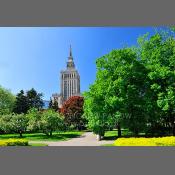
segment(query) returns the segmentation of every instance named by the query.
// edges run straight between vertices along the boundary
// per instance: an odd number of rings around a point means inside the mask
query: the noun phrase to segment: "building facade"
[[[61,92],[60,94],[56,93],[52,95],[52,100],[55,101],[55,99],[58,103],[58,106],[61,107],[63,103],[71,97],[74,96],[81,96],[80,91],[80,76],[77,70],[76,69],[73,58],[72,53],[72,49],[70,45],[70,51],[67,63],[67,67],[66,70],[62,70],[60,74],[60,86]]]

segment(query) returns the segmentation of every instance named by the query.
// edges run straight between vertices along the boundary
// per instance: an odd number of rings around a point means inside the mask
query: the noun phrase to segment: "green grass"
[[[106,131],[105,133],[104,140],[113,140],[117,139],[118,135],[118,133],[117,129],[110,131]],[[132,133],[130,132],[126,129],[122,129],[122,137],[128,137],[132,136]]]
[[[112,130],[114,131],[106,131],[105,133],[104,140],[115,140],[117,137],[117,130]]]
[[[41,143],[30,143],[29,146],[38,147],[45,146],[49,146],[47,144]]]
[[[22,138],[28,139],[26,140],[30,141],[65,141],[70,139],[73,138],[80,136],[83,132],[77,131],[68,131],[66,132],[53,132],[53,135],[52,136],[48,136],[42,133],[37,133],[23,134],[23,136]],[[20,134],[3,134],[1,135],[0,136],[0,140],[12,138],[20,138],[19,135]]]

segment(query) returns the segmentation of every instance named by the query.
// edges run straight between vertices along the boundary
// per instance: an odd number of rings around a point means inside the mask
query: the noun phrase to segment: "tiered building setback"
[[[72,49],[70,45],[70,51],[67,63],[67,67],[66,70],[61,71],[60,76],[60,86],[61,92],[60,94],[56,94],[58,93],[52,95],[52,100],[55,101],[55,99],[58,103],[58,106],[61,107],[63,103],[71,97],[74,96],[81,96],[80,91],[80,76],[77,70],[76,70],[72,54]]]

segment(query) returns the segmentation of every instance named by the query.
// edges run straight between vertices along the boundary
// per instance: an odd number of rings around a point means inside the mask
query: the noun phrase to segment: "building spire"
[[[72,48],[70,44],[70,57],[72,57]]]
[[[67,68],[75,68],[75,65],[73,59],[72,52],[72,48],[70,44],[70,51],[67,64]]]

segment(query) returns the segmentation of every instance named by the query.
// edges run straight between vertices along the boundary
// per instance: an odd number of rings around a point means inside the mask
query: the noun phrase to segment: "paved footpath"
[[[106,141],[108,140],[97,141],[96,136],[91,132],[87,132],[85,133],[79,137],[71,139],[67,141],[53,141],[55,142],[49,141],[31,141],[28,143],[45,143],[49,146],[100,146],[106,144],[113,144],[114,141]]]

